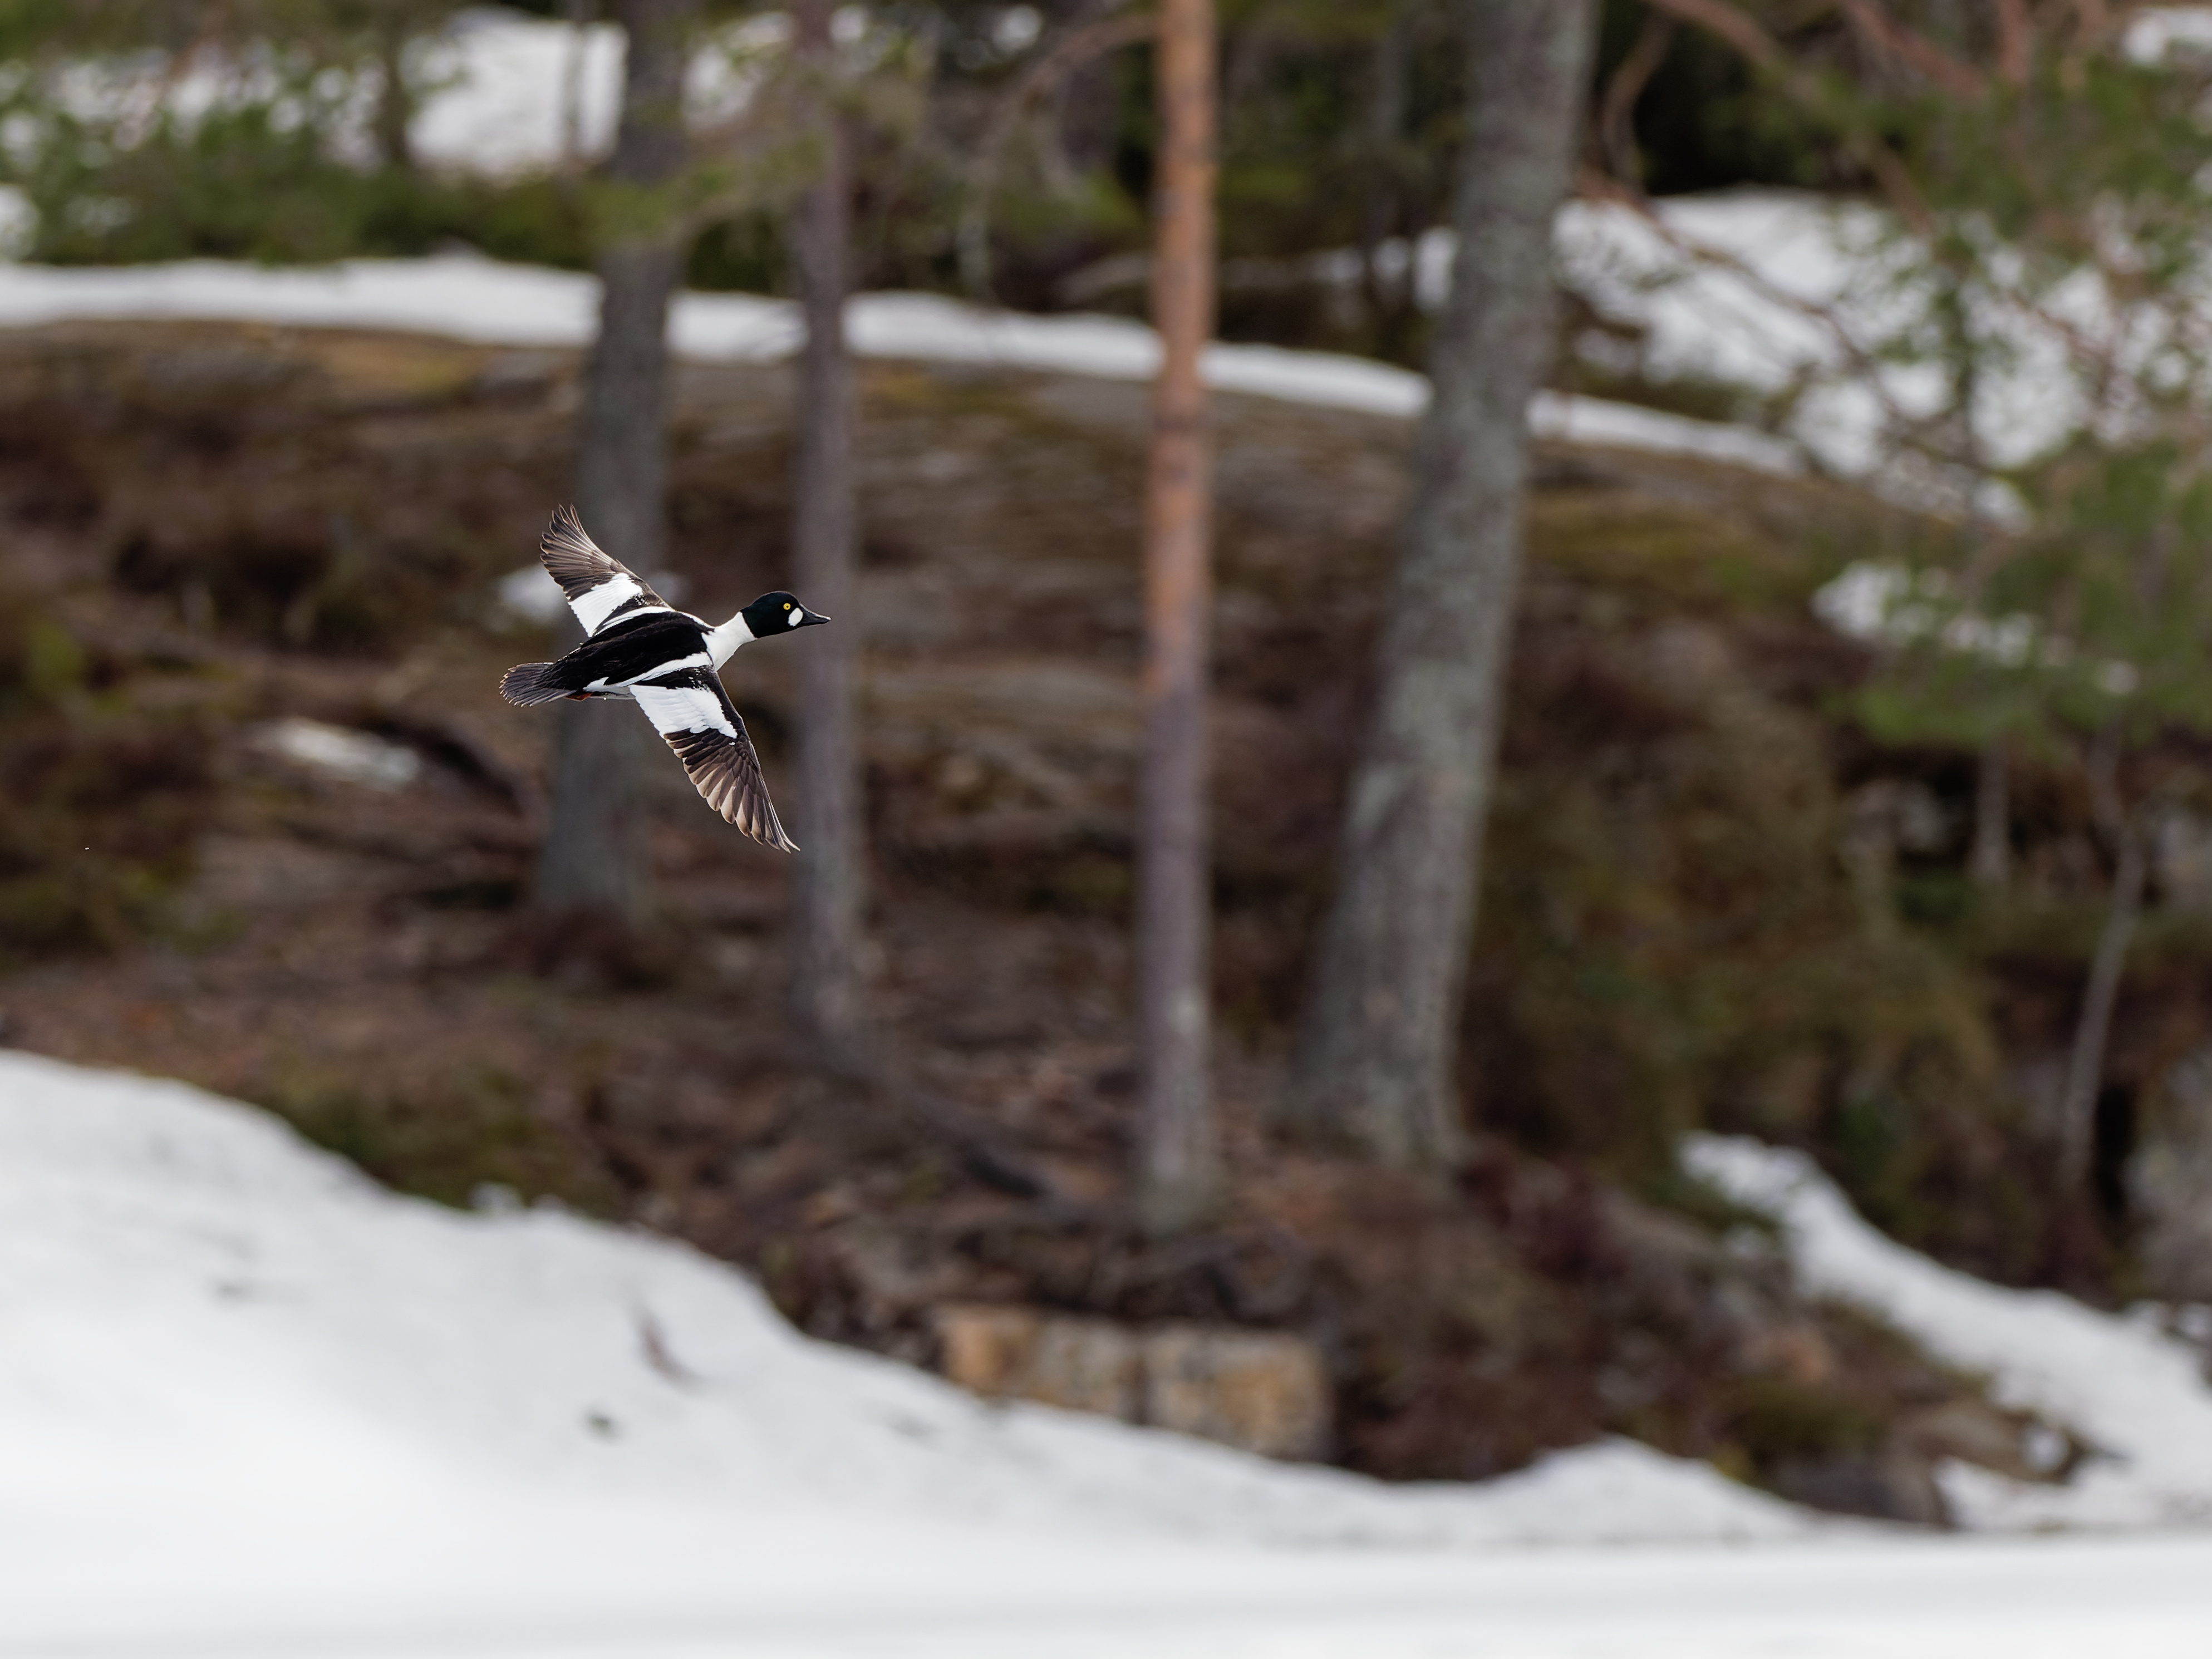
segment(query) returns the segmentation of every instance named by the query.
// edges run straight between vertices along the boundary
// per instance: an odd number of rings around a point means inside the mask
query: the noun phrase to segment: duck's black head
[[[763,639],[801,627],[829,623],[830,618],[809,610],[792,594],[780,591],[767,593],[743,609],[740,613],[754,639]]]

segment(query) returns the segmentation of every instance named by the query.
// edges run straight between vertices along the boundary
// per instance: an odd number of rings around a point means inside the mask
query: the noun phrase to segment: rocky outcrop
[[[935,1310],[940,1368],[951,1380],[988,1397],[1024,1399],[1172,1430],[1274,1458],[1317,1460],[1329,1449],[1333,1397],[1325,1367],[1315,1345],[1292,1334],[1176,1323],[1143,1329],[1103,1320],[1057,1316],[1024,1307],[953,1304]]]

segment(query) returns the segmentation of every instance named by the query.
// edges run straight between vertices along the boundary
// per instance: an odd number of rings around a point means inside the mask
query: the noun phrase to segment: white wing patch
[[[665,600],[626,567],[605,553],[585,532],[573,507],[556,508],[540,541],[540,559],[545,569],[558,583],[587,635],[595,635],[623,605],[636,607],[623,613],[626,617],[670,609]]]
[[[725,714],[720,700],[711,690],[702,688],[667,688],[639,684],[633,688],[634,696],[656,729],[665,736],[677,732],[714,731],[735,739],[738,732]]]
[[[643,585],[625,571],[573,598],[571,606],[587,635],[596,633],[616,609],[645,593]]]

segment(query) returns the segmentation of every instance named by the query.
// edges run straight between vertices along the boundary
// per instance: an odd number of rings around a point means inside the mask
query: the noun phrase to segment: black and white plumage
[[[635,701],[675,751],[701,795],[728,821],[750,837],[780,851],[797,851],[774,811],[755,749],[719,678],[719,670],[740,647],[754,639],[830,621],[781,591],[764,595],[720,627],[668,605],[645,581],[597,546],[584,531],[573,507],[557,508],[540,543],[540,557],[587,634],[585,641],[556,662],[526,664],[507,671],[499,690],[515,706],[532,707],[563,699],[617,698]]]

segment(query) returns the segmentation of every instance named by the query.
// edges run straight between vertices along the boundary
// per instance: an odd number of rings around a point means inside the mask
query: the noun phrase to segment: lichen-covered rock
[[[1311,1343],[1295,1334],[1175,1325],[1147,1333],[1143,1340],[1143,1421],[1285,1460],[1314,1460],[1326,1455],[1330,1438],[1332,1405],[1330,1385],[1320,1356]]]
[[[1019,1398],[1128,1421],[1136,1421],[1140,1398],[1139,1342],[1127,1328],[1105,1320],[1048,1316],[1028,1308],[955,1304],[935,1310],[941,1367],[948,1378],[988,1398]]]
[[[1144,1331],[1111,1321],[1048,1315],[1026,1307],[951,1304],[934,1310],[940,1367],[947,1378],[989,1398],[1018,1398],[1161,1427],[1279,1458],[1310,1461],[1329,1450],[1334,1401],[1327,1370],[1315,1345],[1295,1334],[1176,1323]]]

